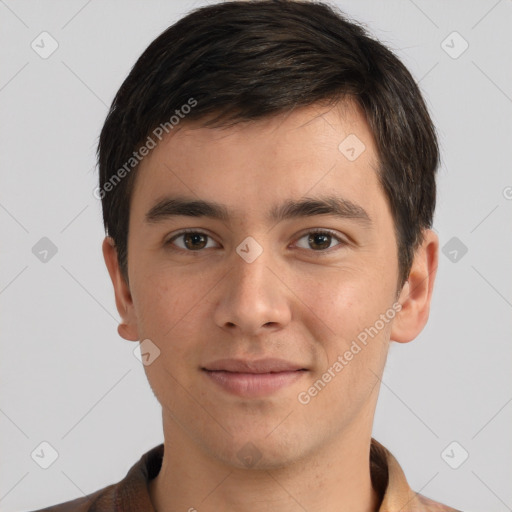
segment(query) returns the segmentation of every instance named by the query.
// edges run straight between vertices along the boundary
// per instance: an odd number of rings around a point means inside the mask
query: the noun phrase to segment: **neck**
[[[184,511],[212,512],[217,511],[257,512],[267,507],[285,512],[312,510],[323,512],[376,512],[379,507],[379,499],[371,483],[369,456],[371,432],[348,432],[339,440],[315,451],[314,455],[283,466],[264,469],[242,469],[228,465],[201,449],[183,430],[172,423],[164,424],[165,446],[161,470],[155,479],[150,482],[149,488],[151,499],[157,512]]]

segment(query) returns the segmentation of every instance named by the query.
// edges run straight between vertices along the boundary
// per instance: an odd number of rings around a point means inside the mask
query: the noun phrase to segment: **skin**
[[[405,343],[417,337],[427,321],[438,259],[438,239],[434,232],[426,229],[424,244],[417,250],[407,284],[398,290],[398,261],[393,219],[376,175],[377,155],[372,134],[358,106],[347,100],[334,107],[313,106],[297,109],[290,114],[222,129],[201,128],[195,123],[183,121],[179,129],[170,133],[140,164],[132,198],[128,242],[128,285],[122,278],[113,241],[107,236],[103,244],[104,258],[114,286],[117,307],[122,320],[118,334],[130,341],[150,339],[162,352],[144,371],[162,408],[165,450],[161,472],[150,484],[151,498],[158,512],[184,510],[249,512],[255,510],[365,512],[377,510],[380,502],[371,484],[368,460],[375,406],[390,341]],[[296,382],[262,398],[242,398],[226,392],[207,377],[200,367],[220,358],[258,359],[271,356],[301,364],[306,370]],[[326,214],[270,221],[266,213],[285,202],[334,194],[365,209],[372,223]],[[297,395],[311,387],[363,331],[374,324],[397,300],[402,308],[334,378],[306,404],[300,403]],[[226,207],[230,218],[221,220],[203,217],[174,216],[150,224],[144,215],[164,196],[214,201]],[[355,161],[349,161],[337,148],[348,134],[355,134],[367,147]],[[264,250],[251,264],[240,257],[235,248],[250,235]],[[236,455],[249,442],[262,458],[250,468]],[[184,228],[194,228],[208,236],[197,240],[184,237],[172,238]],[[308,241],[308,234],[313,228],[329,229],[335,236]]]

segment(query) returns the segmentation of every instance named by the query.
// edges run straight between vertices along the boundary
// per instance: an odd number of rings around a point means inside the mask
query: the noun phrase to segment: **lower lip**
[[[306,373],[304,370],[257,374],[247,373],[241,373],[222,371],[213,371],[203,370],[206,375],[225,390],[233,394],[243,397],[260,397],[271,394],[276,391],[289,385],[301,378]]]

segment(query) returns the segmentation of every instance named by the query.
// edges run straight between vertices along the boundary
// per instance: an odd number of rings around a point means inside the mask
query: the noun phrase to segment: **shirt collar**
[[[409,486],[403,471],[398,462],[390,452],[376,440],[372,438],[370,450],[370,468],[372,484],[381,499],[381,503],[378,512],[459,512],[454,509],[445,506],[431,500],[411,490]],[[130,469],[125,478],[115,486],[115,510],[127,512],[143,510],[150,512],[154,512],[149,493],[148,485],[150,480],[156,477],[160,470],[162,463],[164,451],[164,444],[160,444],[145,453],[137,463]]]

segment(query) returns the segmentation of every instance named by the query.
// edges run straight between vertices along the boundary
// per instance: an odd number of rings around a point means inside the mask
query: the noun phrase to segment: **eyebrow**
[[[369,227],[372,223],[371,218],[363,207],[347,199],[335,196],[325,196],[327,197],[311,198],[306,197],[300,200],[290,200],[279,206],[273,208],[270,212],[270,219],[277,222],[288,219],[300,217],[306,217],[320,215],[331,215],[337,217],[355,220]]]
[[[223,206],[217,203],[203,200],[195,200],[179,197],[165,197],[157,202],[146,214],[145,218],[147,223],[155,223],[163,221],[174,216],[205,217],[226,221],[229,219],[229,214],[227,209]]]
[[[315,198],[303,198],[299,200],[287,200],[282,204],[271,209],[268,216],[268,220],[278,222],[288,219],[321,215],[330,215],[342,218],[355,220],[367,227],[371,226],[372,220],[366,211],[359,205],[349,200],[335,196],[324,196]],[[201,217],[206,217],[227,222],[230,217],[229,211],[225,206],[215,202],[202,200],[190,199],[182,197],[164,197],[156,202],[145,215],[146,223],[158,223],[176,216]]]

